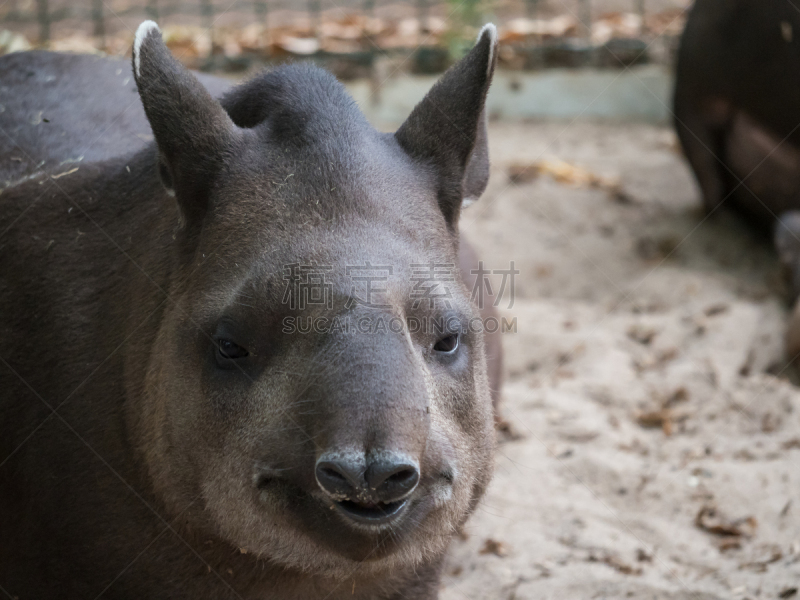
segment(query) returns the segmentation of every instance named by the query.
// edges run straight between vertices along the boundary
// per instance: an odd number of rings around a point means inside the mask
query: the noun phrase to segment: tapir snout
[[[416,491],[423,476],[421,464],[441,464],[441,452],[429,450],[427,442],[430,429],[430,392],[426,386],[424,369],[416,358],[407,332],[344,334],[333,342],[328,355],[337,357],[327,379],[311,389],[305,399],[316,408],[308,417],[307,427],[314,432],[316,451],[313,479],[326,500],[334,502],[339,513],[355,523],[388,524],[401,515],[406,500]]]
[[[407,455],[380,451],[367,454],[359,452],[325,452],[318,460],[315,467],[316,480],[322,490],[342,508],[344,514],[358,522],[381,523],[390,521],[402,508],[403,501],[416,489],[420,479],[419,464]]]

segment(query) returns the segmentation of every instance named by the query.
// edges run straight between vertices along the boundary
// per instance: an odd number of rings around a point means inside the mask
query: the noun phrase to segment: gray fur
[[[206,77],[206,89],[171,57],[155,28],[147,26],[134,57],[141,106],[113,61],[38,52],[0,58],[4,94],[0,125],[12,135],[0,148],[21,161],[4,161],[0,197],[0,340],[0,584],[13,595],[40,599],[93,597],[124,598],[363,598],[436,598],[441,563],[451,535],[474,509],[490,479],[494,444],[492,399],[482,334],[463,335],[461,353],[449,363],[431,351],[437,336],[426,334],[285,335],[280,326],[293,312],[283,302],[285,264],[331,265],[332,309],[313,305],[301,316],[408,316],[411,263],[460,262],[456,227],[461,198],[483,191],[488,173],[482,114],[495,54],[489,33],[436,87],[395,137],[371,129],[334,77],[312,67],[286,67],[261,75],[214,100],[224,86]],[[367,457],[410,456],[421,477],[398,521],[373,529],[356,526],[318,486],[313,467],[323,452],[355,448]],[[345,265],[392,264],[387,308],[346,307],[353,293]],[[464,285],[455,284],[451,311],[464,318],[478,314]],[[250,353],[232,365],[217,350],[220,337],[234,339]],[[35,125],[17,120],[38,109],[48,120]],[[423,303],[417,316],[438,316]],[[458,135],[441,120],[458,123]]]

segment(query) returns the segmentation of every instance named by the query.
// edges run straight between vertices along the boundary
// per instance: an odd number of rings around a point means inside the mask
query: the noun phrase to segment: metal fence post
[[[268,8],[266,0],[256,0],[254,3],[254,9],[256,17],[258,22],[262,24],[266,27],[268,18]]]
[[[375,0],[364,0],[364,5],[363,12],[369,17],[374,18]]]
[[[419,25],[421,33],[428,30],[428,9],[429,7],[428,0],[417,0],[418,17]]]
[[[640,32],[644,32],[645,28],[646,4],[646,0],[636,0],[636,9],[641,21]]]
[[[592,16],[591,0],[580,0],[579,13],[579,19],[581,23],[583,36],[587,41],[591,41]]]
[[[213,26],[213,6],[211,0],[201,0],[201,12],[203,19],[204,24],[206,28],[208,28],[210,33]]]
[[[50,19],[48,5],[48,0],[37,0],[38,18],[40,29],[40,44],[49,41],[50,35]]]
[[[103,0],[92,0],[92,18],[94,22],[94,36],[99,39],[101,48],[105,48],[105,31],[103,13]]]
[[[309,0],[308,8],[309,14],[311,32],[315,37],[319,37],[320,15],[320,0]]]
[[[146,13],[152,20],[157,20],[159,15],[158,8],[158,0],[147,0]]]

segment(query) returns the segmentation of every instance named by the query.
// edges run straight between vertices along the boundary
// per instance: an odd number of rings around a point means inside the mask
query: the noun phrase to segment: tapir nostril
[[[340,480],[346,482],[347,478],[335,469],[329,467],[325,467],[321,469],[323,474],[326,478],[330,478],[336,480]]]
[[[349,498],[357,494],[359,489],[363,489],[365,483],[363,479],[364,467],[360,462],[348,460],[318,460],[315,471],[317,482],[323,491],[337,499]]]
[[[418,485],[420,478],[419,470],[414,461],[405,457],[388,453],[376,460],[369,461],[365,455],[357,454],[327,453],[318,460],[315,469],[316,482],[324,492],[337,501],[350,500],[361,504],[380,503],[387,504],[397,502],[407,497]]]
[[[414,465],[407,462],[400,462],[380,461],[371,465],[367,471],[366,476],[369,488],[374,491],[379,500],[386,503],[394,502],[402,499],[409,495],[418,485],[420,477],[418,468]]]

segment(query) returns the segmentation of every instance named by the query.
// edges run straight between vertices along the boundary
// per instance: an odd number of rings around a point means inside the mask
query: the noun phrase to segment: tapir
[[[674,99],[674,120],[680,141],[699,183],[706,209],[714,210],[722,201],[746,212],[750,218],[769,227],[786,211],[800,208],[800,127],[800,13],[784,0],[697,0],[690,11],[678,53]]]
[[[489,175],[485,104],[497,57],[496,29],[487,24],[470,52],[444,74],[395,133],[376,132],[335,78],[319,68],[299,65],[278,67],[226,91],[227,83],[187,71],[166,48],[157,25],[147,20],[136,30],[131,65],[107,59],[34,52],[0,58],[0,312],[0,587],[13,598],[360,599],[437,598],[441,567],[451,537],[475,509],[492,476],[499,349],[470,293],[474,255],[460,239],[458,224],[463,202],[481,197]],[[454,266],[441,294],[419,294],[421,267]]]
[[[706,212],[713,212],[723,205],[734,209],[759,231],[771,235],[780,260],[787,275],[793,301],[800,295],[800,11],[786,0],[696,0],[690,11],[678,54],[674,100],[674,122],[682,147],[699,184]],[[800,314],[795,317],[787,338],[788,351],[793,357],[800,352]]]

